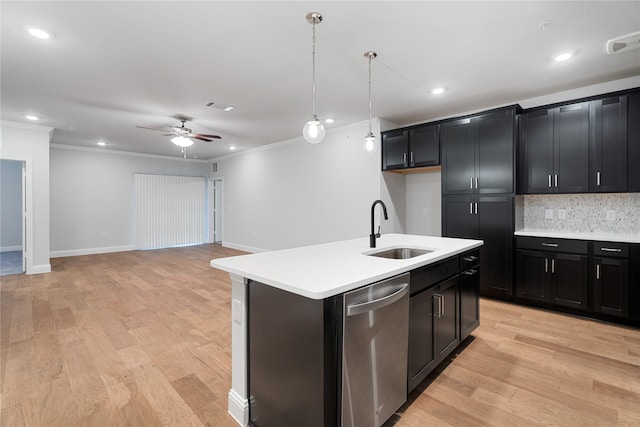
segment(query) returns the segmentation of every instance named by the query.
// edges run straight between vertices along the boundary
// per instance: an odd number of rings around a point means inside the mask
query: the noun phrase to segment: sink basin
[[[433,252],[432,250],[409,248],[396,248],[392,249],[387,249],[382,251],[366,254],[372,256],[393,259],[407,259]]]

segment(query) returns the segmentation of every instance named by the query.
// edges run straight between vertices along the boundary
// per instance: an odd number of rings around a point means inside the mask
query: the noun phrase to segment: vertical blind
[[[196,244],[206,242],[206,201],[205,178],[201,177],[171,176],[143,174],[135,174],[136,237],[136,245],[138,249],[147,249]]]

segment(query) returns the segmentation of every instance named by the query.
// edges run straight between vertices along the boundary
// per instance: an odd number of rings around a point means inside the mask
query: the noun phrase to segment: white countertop
[[[382,280],[481,246],[483,241],[477,240],[398,234],[383,234],[377,241],[377,248],[369,248],[369,236],[362,238],[290,249],[215,259],[209,263],[212,267],[303,296],[314,299],[322,299],[349,291],[368,284]],[[389,259],[364,255],[370,253],[398,247],[404,247],[433,250],[433,252],[405,260]]]
[[[514,235],[519,236],[543,237],[552,238],[575,239],[582,240],[605,241],[614,242],[640,243],[640,234],[607,233],[601,232],[568,232],[553,230],[542,230],[525,229],[514,232]]]

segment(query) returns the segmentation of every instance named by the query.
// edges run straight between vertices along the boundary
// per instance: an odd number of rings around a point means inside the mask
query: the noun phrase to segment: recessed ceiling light
[[[573,54],[574,53],[568,52],[564,52],[559,54],[558,54],[554,57],[554,61],[557,62],[563,62],[568,60],[572,58]]]
[[[231,111],[235,109],[236,108],[232,106],[228,106],[223,109],[223,110],[227,112]]]
[[[40,118],[34,115],[25,115],[24,117],[29,120],[34,121],[40,120],[38,119]]]
[[[97,145],[101,146],[105,146],[107,145],[106,142],[102,141],[98,141],[100,142],[97,142]]]
[[[324,120],[326,121],[325,122],[328,124],[334,123],[334,119],[332,118],[328,118]]]
[[[31,35],[37,38],[42,39],[48,39],[52,36],[49,33],[41,29],[33,27],[28,27],[27,30]]]
[[[228,149],[231,150],[232,150],[232,151],[237,149],[237,147],[232,145],[233,146],[229,146]]]
[[[434,88],[431,90],[432,94],[437,95],[444,93],[445,89],[441,87],[436,87],[438,88]]]

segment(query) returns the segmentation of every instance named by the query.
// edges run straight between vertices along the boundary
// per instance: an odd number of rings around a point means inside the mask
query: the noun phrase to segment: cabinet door
[[[632,92],[628,97],[628,120],[627,124],[628,128],[628,161],[627,192],[640,192],[640,167],[637,166],[640,164],[640,120],[636,119],[640,116],[640,91]]]
[[[382,134],[382,160],[383,170],[399,169],[408,167],[408,130],[399,130],[397,131],[390,131]]]
[[[588,261],[586,256],[570,254],[559,253],[553,255],[550,260],[551,288],[550,302],[559,305],[587,310],[587,273]]]
[[[627,260],[621,259],[598,257],[594,257],[594,275],[595,279],[594,284],[594,311],[615,316],[627,317],[629,312],[629,264]]]
[[[478,222],[478,238],[484,241],[484,245],[480,249],[480,287],[482,294],[495,293],[513,295],[513,279],[514,205],[513,196],[483,196],[478,198],[477,212]]]
[[[460,337],[461,341],[465,339],[473,330],[479,326],[479,280],[480,276],[478,268],[463,271],[460,276],[460,330],[461,328]]]
[[[553,184],[555,192],[564,193],[577,193],[588,192],[589,186],[589,102],[584,102],[556,108],[554,112],[554,169]]]
[[[440,161],[439,132],[439,125],[429,125],[415,128],[409,131],[409,144],[410,148],[409,161],[411,167],[419,167],[439,165]]]
[[[553,192],[551,178],[553,174],[553,115],[552,110],[540,110],[520,115],[520,152],[519,156],[520,174],[520,185],[519,194],[541,194]]]
[[[434,335],[434,326],[433,303],[434,288],[432,287],[410,297],[410,308],[408,356],[408,392],[412,390],[437,366],[437,360],[433,341]]]
[[[517,250],[517,282],[516,284],[518,297],[541,301],[547,301],[549,292],[548,291],[547,274],[550,269],[550,262],[547,253],[539,251]]]
[[[477,205],[476,198],[471,196],[449,196],[443,198],[442,202],[443,212],[442,218],[443,230],[442,234],[447,237],[474,238],[478,238],[478,224]]]
[[[621,96],[591,101],[591,108],[590,172],[589,187],[591,192],[627,192],[627,96]]]
[[[459,305],[458,294],[458,276],[449,279],[436,287],[433,299],[433,303],[435,316],[435,342],[437,358],[440,361],[448,356],[457,346],[460,342],[460,335],[458,309]]]
[[[441,144],[442,152],[442,190],[443,194],[470,194],[475,193],[475,155],[474,126],[471,119],[466,118],[442,124]]]
[[[478,136],[477,151],[477,175],[478,179],[477,192],[486,194],[511,193],[515,192],[514,183],[514,163],[515,159],[514,154],[515,147],[514,140],[514,131],[515,125],[514,110],[507,110],[480,116],[476,118]]]

